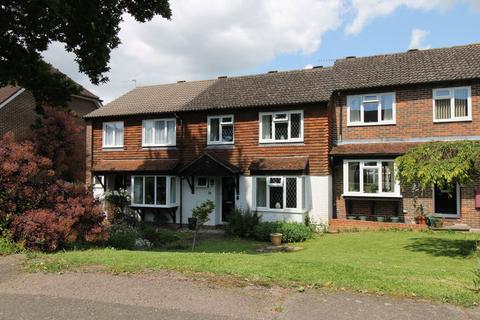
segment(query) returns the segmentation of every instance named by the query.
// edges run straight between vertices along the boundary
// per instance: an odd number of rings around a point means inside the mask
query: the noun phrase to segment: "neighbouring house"
[[[99,198],[108,190],[125,188],[132,194],[132,208],[137,209],[146,221],[186,223],[193,207],[207,199],[214,201],[216,208],[209,223],[216,226],[225,222],[234,206],[259,212],[264,220],[304,221],[306,214],[315,223],[347,225],[354,219],[383,220],[387,222],[413,223],[412,197],[408,190],[401,190],[396,180],[394,159],[416,145],[430,141],[480,140],[480,126],[475,122],[480,120],[480,44],[440,49],[422,50],[360,58],[350,57],[338,60],[330,67],[247,76],[139,87],[87,115],[87,180]],[[432,191],[420,200],[425,206],[427,213],[435,213],[452,223],[461,222],[480,229],[480,212],[475,205],[475,186],[457,186],[454,196],[432,185]]]
[[[35,110],[36,104],[33,94],[29,91],[19,86],[6,86],[0,88],[0,137],[2,137],[8,132],[12,132],[17,140],[22,140],[28,137],[31,132],[31,127],[39,117]],[[78,120],[85,128],[85,123],[83,116],[97,109],[102,106],[101,101],[97,96],[85,89],[84,89],[77,95],[73,95],[68,103],[69,108],[78,115]],[[78,171],[84,176],[86,169],[84,163],[78,163]],[[77,146],[79,150],[86,150],[85,142]]]

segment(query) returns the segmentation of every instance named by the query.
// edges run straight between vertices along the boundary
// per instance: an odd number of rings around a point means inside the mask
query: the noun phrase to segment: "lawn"
[[[203,272],[247,278],[253,281],[276,283],[282,285],[304,285],[324,286],[402,296],[425,298],[469,306],[480,303],[480,294],[473,290],[473,270],[479,257],[476,252],[477,242],[480,235],[457,233],[442,233],[398,231],[330,234],[324,235],[301,244],[305,250],[293,253],[257,253],[255,249],[265,244],[256,242],[234,239],[214,239],[201,242],[194,253],[186,251],[126,251],[102,248],[49,254],[34,255],[27,261],[27,267],[34,271],[47,271],[74,270],[84,266],[103,266],[114,272],[138,272],[146,270],[171,269],[190,272]]]

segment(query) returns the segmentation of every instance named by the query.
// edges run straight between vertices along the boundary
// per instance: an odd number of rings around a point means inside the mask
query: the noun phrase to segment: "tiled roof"
[[[87,115],[86,118],[105,117],[110,116],[151,114],[169,112],[190,111],[212,109],[247,107],[317,102],[329,100],[332,91],[330,78],[332,69],[326,68],[313,69],[270,73],[258,75],[223,78],[213,80],[195,81],[142,87],[138,87],[99,109]]]
[[[378,143],[362,144],[349,144],[334,146],[329,154],[336,156],[341,156],[370,155],[374,155],[378,156],[383,155],[399,155],[403,154],[409,150],[419,145],[421,143],[407,142],[400,142],[396,143]]]
[[[333,68],[335,74],[336,90],[353,89],[433,82],[470,79],[480,79],[480,43],[461,46],[435,49],[411,51],[400,53],[354,58],[341,59],[336,61]]]
[[[308,164],[308,157],[273,157],[269,158],[260,158],[252,160],[252,161],[249,167],[249,171],[302,171],[306,169]]]
[[[166,159],[144,160],[132,159],[134,160],[101,160],[94,163],[92,170],[94,172],[110,172],[114,171],[119,172],[142,171],[152,171],[169,172],[174,170],[177,166],[179,162],[178,159]]]
[[[6,85],[8,86],[0,87],[0,104],[2,104],[4,102],[20,90],[21,90],[21,87],[17,86],[16,86]]]

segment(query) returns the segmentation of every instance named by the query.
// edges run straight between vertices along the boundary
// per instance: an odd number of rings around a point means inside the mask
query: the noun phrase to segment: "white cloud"
[[[108,84],[97,87],[89,85],[86,78],[77,72],[78,68],[71,55],[64,54],[62,46],[54,44],[46,53],[44,58],[107,101],[109,101],[133,87],[132,79],[136,79],[139,85],[214,77],[225,74],[229,75],[267,63],[280,54],[301,54],[308,55],[316,51],[320,46],[323,34],[340,26],[341,22],[342,0],[264,0],[172,0],[173,16],[171,22],[157,17],[145,24],[138,23],[127,15],[121,26],[120,37],[123,43],[112,54]]]
[[[392,13],[401,6],[404,6],[411,9],[427,11],[432,10],[438,10],[444,12],[448,10],[455,5],[462,4],[467,4],[471,9],[476,11],[480,10],[480,0],[387,0],[351,0],[349,10],[354,12],[354,20],[346,26],[345,30],[347,34],[358,34],[370,22],[379,17],[388,15]]]
[[[425,44],[425,41],[430,32],[426,30],[420,29],[413,29],[411,33],[411,38],[409,46],[409,49],[427,49],[431,48],[431,44]]]

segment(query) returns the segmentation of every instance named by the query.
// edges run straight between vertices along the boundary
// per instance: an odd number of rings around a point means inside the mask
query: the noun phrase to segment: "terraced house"
[[[448,48],[425,50],[360,58],[350,57],[338,60],[332,67],[247,76],[139,87],[101,108],[87,115],[87,144],[89,176],[86,182],[91,184],[98,196],[111,189],[126,188],[132,193],[132,206],[140,211],[146,221],[185,223],[193,207],[207,199],[213,200],[217,207],[209,223],[216,225],[224,223],[234,207],[258,211],[264,220],[304,221],[306,215],[316,223],[347,223],[346,217],[402,223],[412,223],[412,196],[400,187],[395,178],[394,158],[418,144],[438,140],[480,140],[480,134],[480,44]],[[480,227],[480,213],[475,204],[475,186],[456,186],[454,196],[432,185],[432,192],[422,200],[428,212],[437,213],[452,222],[464,222],[473,227]]]

